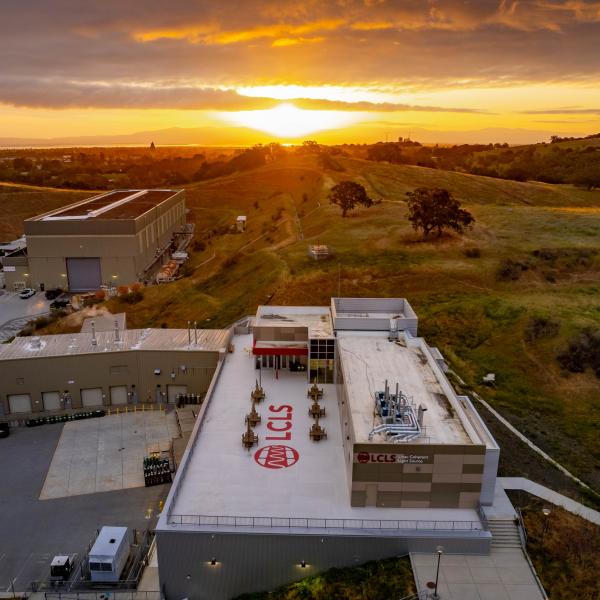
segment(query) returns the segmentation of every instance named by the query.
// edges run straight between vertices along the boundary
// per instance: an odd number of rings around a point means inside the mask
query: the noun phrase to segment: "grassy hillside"
[[[62,190],[9,183],[5,184],[0,183],[0,241],[7,241],[15,239],[23,234],[23,220],[44,212],[60,207],[91,196],[92,192]]]
[[[459,374],[534,441],[593,485],[600,485],[598,380],[591,372],[565,376],[554,357],[581,328],[600,325],[600,254],[594,254],[600,234],[600,193],[563,186],[514,182],[409,166],[395,166],[350,159],[335,159],[343,170],[323,170],[315,156],[291,157],[249,172],[188,186],[187,201],[197,228],[197,250],[192,254],[187,276],[171,285],[146,288],[142,302],[132,306],[113,300],[108,304],[111,311],[127,310],[129,327],[160,325],[184,327],[188,320],[196,320],[203,326],[222,326],[245,314],[254,312],[258,303],[327,304],[331,295],[367,295],[408,296],[420,317],[420,332],[441,348]],[[448,187],[475,216],[476,226],[464,236],[443,236],[424,243],[406,222],[405,192],[421,185]],[[339,209],[326,203],[327,192],[334,183],[345,178],[363,182],[378,203],[342,219]],[[559,322],[558,334],[526,341],[530,318],[551,318]],[[336,251],[334,259],[314,263],[306,254],[310,242],[329,243]],[[498,267],[508,259],[518,264],[518,280],[497,280]],[[237,214],[248,215],[248,230],[241,235],[226,232]],[[482,375],[495,372],[498,384],[493,389],[480,385]],[[512,474],[529,474],[515,454]],[[470,248],[479,248],[480,258],[468,258],[464,251]]]

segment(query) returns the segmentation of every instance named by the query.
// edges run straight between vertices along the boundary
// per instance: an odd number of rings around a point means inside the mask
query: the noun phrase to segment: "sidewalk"
[[[440,600],[545,600],[521,549],[492,549],[489,555],[469,555],[445,554],[441,556],[438,589]],[[437,554],[414,554],[410,557],[418,590],[427,590],[427,582],[435,581],[437,565]]]
[[[600,526],[600,513],[546,487],[536,483],[528,479],[520,477],[498,477],[497,480],[505,490],[522,490],[534,495],[562,508],[595,524]]]

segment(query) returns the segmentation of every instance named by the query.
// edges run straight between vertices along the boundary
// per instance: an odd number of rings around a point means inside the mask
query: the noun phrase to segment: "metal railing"
[[[107,589],[102,591],[80,592],[44,592],[45,600],[162,600],[161,591],[132,591]]]
[[[227,516],[205,515],[188,515],[170,514],[167,521],[168,525],[182,525],[220,527],[251,528],[276,528],[299,529],[317,528],[322,529],[398,531],[472,531],[482,533],[486,530],[480,521],[454,521],[357,519],[307,518],[281,517]]]

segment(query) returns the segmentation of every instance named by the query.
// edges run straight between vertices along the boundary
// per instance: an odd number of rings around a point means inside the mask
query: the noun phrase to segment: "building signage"
[[[360,452],[355,455],[355,462],[363,464],[371,463],[388,464],[423,464],[432,462],[433,457],[429,455],[406,454],[394,453],[378,453]]]
[[[269,413],[266,426],[269,434],[265,436],[265,440],[276,441],[290,441],[292,438],[293,406],[285,404],[281,405],[269,405]],[[280,443],[266,446],[257,450],[254,456],[255,461],[261,466],[271,469],[278,469],[290,467],[298,461],[299,457],[299,453],[295,448]]]
[[[7,272],[16,272],[16,267],[14,266],[4,266],[4,271]]]

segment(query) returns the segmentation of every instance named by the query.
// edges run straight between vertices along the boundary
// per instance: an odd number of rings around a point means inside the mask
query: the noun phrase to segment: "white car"
[[[29,288],[25,288],[19,293],[19,297],[22,299],[27,299],[35,295],[36,294],[36,290]]]

